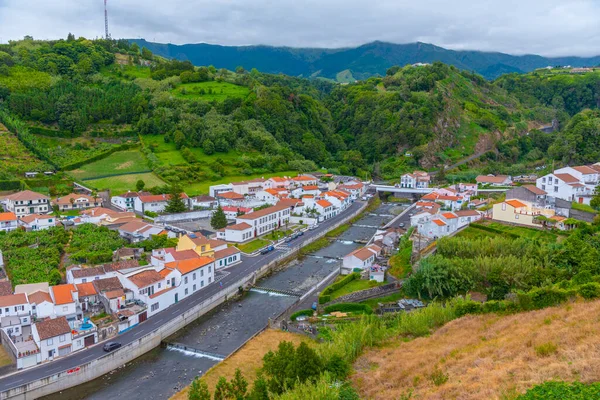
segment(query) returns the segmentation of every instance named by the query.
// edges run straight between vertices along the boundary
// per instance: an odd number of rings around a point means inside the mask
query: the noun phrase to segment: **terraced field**
[[[79,179],[89,179],[114,174],[149,172],[150,170],[142,153],[138,150],[130,150],[124,151],[116,152],[103,159],[87,164],[75,170],[70,171],[70,174]]]
[[[47,163],[39,159],[24,146],[14,134],[8,131],[4,125],[0,124],[0,179],[8,179],[23,178],[25,172],[32,171],[41,172],[53,169]]]

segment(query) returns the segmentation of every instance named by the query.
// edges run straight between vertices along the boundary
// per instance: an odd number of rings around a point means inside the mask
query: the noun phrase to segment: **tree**
[[[211,155],[215,152],[215,148],[214,144],[210,139],[206,139],[203,143],[202,146],[205,154],[207,155]]]
[[[248,389],[248,383],[242,374],[238,367],[235,372],[234,377],[229,384],[232,397],[238,400],[243,400],[246,398]]]
[[[600,210],[600,185],[596,186],[594,194],[594,195],[590,202],[590,206],[597,210]]]
[[[142,58],[149,60],[152,60],[153,56],[153,54],[150,50],[145,47],[143,47],[141,52]]]
[[[261,372],[259,372],[254,382],[253,387],[251,391],[248,396],[248,400],[269,400],[269,396],[267,383],[263,376]]]
[[[188,209],[182,197],[183,192],[179,186],[175,184],[173,184],[170,189],[169,195],[170,195],[167,205],[165,208],[165,212],[170,213],[179,213],[184,212]]]
[[[220,377],[215,388],[214,396],[214,400],[222,400],[231,399],[232,397],[230,396],[231,390],[230,385],[224,377]]]
[[[221,229],[226,227],[227,225],[227,219],[225,214],[223,210],[220,205],[219,205],[217,209],[214,213],[211,218],[211,225],[213,229]]]
[[[143,190],[145,186],[145,182],[141,179],[137,181],[136,186],[136,190],[139,192]]]
[[[134,42],[131,46],[130,49],[130,51],[136,54],[139,54],[140,49],[138,44]]]
[[[211,395],[207,383],[202,380],[197,376],[192,382],[188,394],[188,400],[211,400]]]

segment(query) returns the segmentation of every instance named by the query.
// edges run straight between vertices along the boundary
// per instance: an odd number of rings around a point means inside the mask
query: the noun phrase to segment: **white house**
[[[291,183],[295,186],[297,187],[306,186],[316,186],[318,183],[318,179],[315,177],[311,175],[299,175],[291,179]]]
[[[72,193],[65,196],[57,197],[52,203],[58,206],[59,211],[65,211],[73,209],[83,209],[97,207],[102,207],[102,198],[98,197],[94,197],[83,194],[78,194]]]
[[[140,272],[136,272],[129,274],[121,274],[119,278],[122,283],[124,288],[131,290],[134,294],[134,297],[141,300],[145,303],[149,305],[149,310],[148,317],[154,314],[179,300],[178,294],[176,292],[170,301],[166,296],[161,303],[155,296],[151,302],[151,296],[158,293],[163,294],[163,290],[168,289],[167,283],[164,277],[153,268],[149,268]],[[156,307],[151,308],[149,304],[159,303]]]
[[[279,188],[283,188],[288,189],[292,181],[287,177],[271,177],[265,181],[263,187],[267,189]]]
[[[319,220],[321,221],[329,219],[338,214],[338,210],[331,202],[327,200],[322,199],[314,201],[314,208],[319,214]]]
[[[431,179],[430,175],[426,172],[422,171],[414,171],[412,174],[408,173],[401,176],[400,187],[405,188],[425,188],[429,187],[429,184]]]
[[[549,197],[562,199],[568,201],[589,204],[594,191],[594,187],[592,184],[588,185],[578,178],[568,173],[557,173],[555,172],[536,179],[536,187],[546,192]]]
[[[321,194],[322,198],[328,201],[341,211],[345,210],[351,203],[351,198],[349,193],[343,190],[339,190],[328,191]]]
[[[381,250],[380,246],[374,245],[363,247],[355,250],[343,258],[341,270],[341,274],[346,275],[351,273],[355,270],[364,270],[371,267],[375,261],[376,257],[380,254]]]
[[[42,215],[38,214],[29,214],[31,215],[24,216],[19,219],[18,225],[22,227],[27,231],[35,231],[44,230],[54,226],[56,226],[56,219],[53,215],[49,214]]]
[[[443,207],[450,210],[459,210],[465,202],[464,198],[459,195],[443,195],[436,192],[432,192],[422,197],[421,200],[425,201],[429,201],[436,202],[443,204]]]
[[[222,250],[216,251],[214,252],[215,268],[218,269],[225,268],[236,264],[241,262],[241,252],[235,247],[229,247]]]
[[[227,205],[236,206],[242,206],[246,199],[244,195],[230,191],[220,192],[215,196],[219,204],[223,206]]]
[[[600,179],[600,171],[593,166],[589,166],[583,165],[584,166],[567,167],[555,170],[554,173],[557,174],[569,174],[573,176],[583,183],[587,185],[595,186],[599,183]]]
[[[13,294],[4,296],[0,296],[0,316],[3,320],[6,317],[15,317],[19,319],[19,324],[14,326],[26,326],[31,324],[31,307],[26,294],[20,293],[22,294]],[[12,332],[16,335],[20,335],[20,333]]]
[[[248,241],[254,237],[254,230],[253,226],[246,222],[242,222],[231,225],[229,225],[217,231],[217,238],[229,242],[240,243]]]
[[[200,208],[201,209],[212,209],[216,207],[217,203],[217,199],[211,196],[202,195],[200,196],[196,196],[191,198],[190,200],[191,208],[194,209]]]
[[[54,304],[52,299],[49,293],[44,291],[39,290],[27,296],[31,307],[32,314],[38,319],[49,318],[47,317],[55,318]]]
[[[214,258],[199,256],[198,257],[180,261],[176,261],[166,264],[164,268],[177,270],[181,274],[180,282],[175,281],[177,286],[177,290],[179,294],[178,300],[186,297],[210,284],[214,281],[214,273],[215,271]]]
[[[103,266],[100,266],[83,268],[79,266],[73,266],[75,267],[68,268],[66,272],[67,280],[68,283],[78,284],[91,282],[94,280],[101,279],[107,277]]]
[[[311,195],[316,196],[320,194],[321,192],[318,186],[316,185],[307,185],[303,186],[300,186],[296,188],[291,191],[291,194],[293,197],[300,198],[305,195]]]
[[[50,294],[54,304],[54,314],[59,317],[64,316],[68,321],[72,321],[76,319],[81,319],[82,313],[79,304],[78,293],[74,284],[61,284],[61,285],[50,286]]]
[[[263,189],[265,179],[259,178],[253,180],[234,182],[231,183],[232,191],[239,194],[252,196]]]
[[[18,228],[17,217],[14,212],[4,212],[0,213],[0,232],[9,232],[17,229]]]
[[[35,323],[32,327],[32,336],[40,351],[42,362],[55,360],[55,358],[65,356],[71,353],[72,349],[72,343],[71,328],[65,317],[58,317],[54,319],[48,319]]]
[[[283,197],[288,197],[289,193],[287,189],[282,187],[276,188],[268,188],[260,191],[255,194],[256,199],[261,200],[267,203],[271,204],[275,204]]]
[[[52,211],[49,197],[40,194],[29,190],[26,190],[6,196],[2,201],[5,211],[13,212],[19,218],[32,214],[45,214]]]
[[[359,183],[341,184],[336,188],[341,189],[350,193],[353,200],[355,200],[363,196],[365,192],[365,185],[361,182],[357,182]]]
[[[121,237],[126,239],[133,243],[149,239],[153,235],[158,235],[165,234],[169,237],[175,237],[175,233],[171,231],[166,230],[160,226],[149,224],[140,220],[135,220],[118,227],[117,229]]]
[[[236,218],[236,224],[246,223],[252,227],[253,233],[253,238],[262,235],[286,225],[288,223],[290,216],[290,207],[286,205],[275,205],[248,214],[242,215]]]
[[[232,192],[234,187],[230,184],[220,184],[218,185],[213,185],[209,187],[209,195],[214,198],[216,198],[218,194],[228,192]]]
[[[134,211],[134,207],[135,199],[136,198],[142,195],[145,196],[151,195],[151,193],[142,191],[138,192],[133,192],[129,191],[123,194],[114,196],[111,197],[111,204],[121,210],[126,211],[130,211],[128,212]]]
[[[170,198],[170,194],[161,194],[157,195],[145,195],[134,198],[134,211],[142,214],[148,211],[158,213],[163,212],[167,205]],[[190,201],[188,195],[182,192],[181,197],[189,210],[190,207]]]

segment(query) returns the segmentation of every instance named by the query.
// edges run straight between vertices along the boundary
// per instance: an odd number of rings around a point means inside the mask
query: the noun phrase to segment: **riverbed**
[[[277,316],[296,301],[298,297],[251,290],[239,299],[220,306],[177,333],[169,341],[197,350],[204,354],[169,348],[158,348],[112,372],[85,384],[44,397],[51,400],[64,400],[125,398],[166,399],[189,384],[197,376],[201,375],[222,358],[233,352],[246,341],[266,326],[270,318]],[[401,210],[401,206],[393,204],[382,204],[373,212],[365,214],[336,240],[326,247],[292,263],[286,268],[259,281],[256,286],[304,293],[335,270],[340,268],[341,258],[360,246],[372,237],[378,227],[388,222]]]

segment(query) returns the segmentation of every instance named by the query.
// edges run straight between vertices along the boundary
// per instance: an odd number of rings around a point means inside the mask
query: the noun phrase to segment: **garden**
[[[45,162],[39,159],[24,146],[15,135],[8,131],[4,125],[0,124],[0,155],[0,180],[24,179],[24,172],[41,172],[53,170],[52,166]]]

